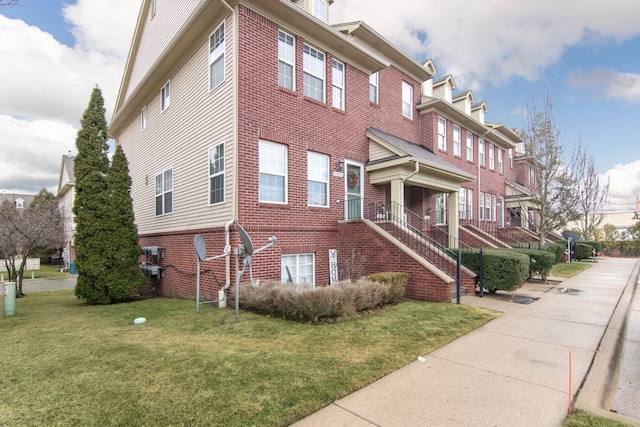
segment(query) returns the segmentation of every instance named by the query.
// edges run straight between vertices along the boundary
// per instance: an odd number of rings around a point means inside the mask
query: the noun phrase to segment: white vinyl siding
[[[329,165],[329,156],[312,152],[308,152],[308,206],[328,206]]]
[[[371,103],[378,104],[379,102],[379,73],[375,72],[369,76],[369,99]]]
[[[155,212],[156,216],[167,214],[173,212],[173,176],[172,169],[168,169],[156,175],[155,180]]]
[[[279,31],[278,48],[278,82],[279,86],[295,91],[295,39],[290,35],[282,31]]]
[[[209,149],[209,204],[212,205],[224,202],[225,180],[224,168],[225,164],[224,157],[224,143],[220,143]]]
[[[259,199],[261,202],[282,203],[287,203],[287,149],[285,145],[264,141],[259,141],[259,169],[260,173],[259,194]]]
[[[313,287],[315,282],[315,260],[314,254],[310,253],[305,254],[292,254],[282,255],[281,260],[281,281],[286,283],[290,281],[295,284],[300,285],[307,285]]]
[[[170,81],[169,81],[162,87],[161,92],[161,110],[163,111],[167,109],[170,105]]]
[[[128,159],[132,181],[131,192],[138,233],[162,233],[197,228],[221,227],[232,218],[237,186],[229,159],[234,157],[236,137],[234,123],[233,85],[227,79],[208,96],[209,77],[207,68],[209,48],[209,33],[205,33],[193,52],[173,74],[171,80],[174,98],[169,111],[161,113],[161,97],[157,95],[149,100],[147,107],[147,129],[140,133],[140,120],[133,120],[115,135],[123,148]],[[212,145],[225,140],[224,203],[209,206],[208,152]],[[160,167],[167,165],[169,159],[174,170],[172,211],[171,215],[155,216],[155,175]],[[234,75],[235,57],[234,32],[226,21],[225,76]],[[163,20],[170,2],[158,3],[158,13],[154,22]],[[178,102],[183,94],[190,94],[187,102]],[[219,26],[219,21],[210,27],[210,31]],[[184,0],[185,8],[192,0]],[[160,92],[158,84],[156,95]]]
[[[339,109],[344,110],[345,108],[344,102],[345,88],[345,72],[344,74],[345,67],[343,63],[333,59],[332,62],[332,103],[333,107]]]
[[[141,111],[141,130],[145,130],[147,125],[147,110],[146,106],[144,106]]]
[[[446,138],[446,119],[442,118],[443,117],[438,117],[438,149],[445,151],[446,151],[447,147]]]
[[[223,22],[213,33],[209,38],[209,90],[213,90],[224,81],[225,73],[225,26]]]
[[[321,102],[325,102],[325,54],[308,45],[304,44],[303,47],[303,75],[304,79],[303,86],[303,91],[305,96],[315,99]]]
[[[459,126],[458,125],[454,125],[453,134],[453,152],[454,156],[461,156],[461,130]]]
[[[402,82],[402,115],[407,118],[413,119],[413,86],[405,82]]]

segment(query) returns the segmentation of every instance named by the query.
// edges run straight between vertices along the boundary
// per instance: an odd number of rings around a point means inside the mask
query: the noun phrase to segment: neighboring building
[[[276,234],[279,244],[253,258],[253,275],[260,279],[288,280],[322,286],[333,282],[330,254],[337,250],[339,264],[357,253],[365,256],[365,274],[381,271],[405,271],[409,273],[408,297],[438,301],[450,300],[455,267],[440,248],[460,245],[506,247],[505,239],[536,238],[534,234],[503,233],[507,228],[528,227],[530,218],[535,219],[536,184],[521,180],[517,148],[523,142],[516,132],[502,125],[485,123],[486,103],[475,101],[471,91],[454,95],[455,83],[452,76],[435,79],[436,69],[432,61],[416,62],[362,22],[327,25],[331,0],[191,0],[183,2],[144,0],[109,131],[124,150],[129,162],[135,218],[142,246],[158,246],[164,249],[155,260],[165,269],[156,289],[165,296],[195,296],[195,252],[192,244],[197,233],[205,238],[210,256],[240,243],[235,222],[245,228],[257,246]],[[210,262],[211,275],[202,275],[203,287],[213,293],[235,281],[232,259]],[[463,268],[463,285],[471,292],[475,287],[474,274]]]
[[[62,254],[62,258],[66,268],[70,268],[70,263],[75,261],[74,243],[73,242],[75,230],[74,217],[72,211],[75,195],[74,157],[70,154],[62,156],[57,195],[58,203],[58,207],[61,213],[63,225],[63,241],[61,242]]]
[[[14,205],[16,209],[21,210],[28,208],[32,201],[35,195],[16,193],[10,193],[2,192],[0,195],[0,204],[6,200],[10,202]]]

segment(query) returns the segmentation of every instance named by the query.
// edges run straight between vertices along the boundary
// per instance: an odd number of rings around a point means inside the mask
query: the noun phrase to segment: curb
[[[610,319],[609,323],[601,340],[591,366],[583,383],[577,393],[574,402],[574,408],[599,416],[611,419],[632,425],[640,426],[640,420],[610,411],[613,401],[618,382],[618,362],[622,350],[629,312],[640,270],[640,258],[636,263],[622,294]]]

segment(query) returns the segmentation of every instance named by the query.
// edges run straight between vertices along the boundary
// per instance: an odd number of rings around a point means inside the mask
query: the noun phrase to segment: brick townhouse
[[[330,0],[144,0],[109,130],[128,158],[132,182],[132,197],[141,246],[162,248],[152,261],[162,267],[162,277],[154,279],[161,295],[194,298],[196,261],[193,241],[196,234],[204,236],[209,256],[222,253],[224,246],[239,246],[238,223],[259,247],[275,234],[279,242],[253,258],[253,277],[262,280],[287,280],[312,286],[326,286],[336,279],[329,267],[334,253],[339,266],[353,256],[364,263],[365,274],[381,271],[405,271],[409,273],[408,297],[448,302],[456,268],[443,249],[461,246],[508,246],[495,231],[509,228],[525,230],[535,208],[535,183],[524,182],[518,172],[532,161],[523,157],[522,141],[516,132],[500,124],[485,123],[486,103],[475,101],[471,92],[453,95],[455,84],[452,75],[437,79],[433,61],[417,62],[362,22],[328,25]],[[200,289],[211,295],[235,282],[233,256],[204,263]],[[474,273],[462,268],[462,283],[468,291],[474,291]]]

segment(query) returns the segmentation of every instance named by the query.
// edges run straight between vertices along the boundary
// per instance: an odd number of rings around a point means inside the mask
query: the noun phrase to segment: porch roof
[[[456,191],[462,182],[469,182],[475,180],[475,176],[439,157],[434,153],[426,148],[411,142],[375,128],[368,128],[366,132],[370,141],[369,160],[366,170],[372,173],[371,179],[373,184],[387,182],[393,179],[401,179],[410,185],[414,185],[446,191]]]
[[[519,183],[510,179],[505,179],[505,183],[508,188],[510,187],[513,194],[509,194],[508,190],[505,199],[507,208],[518,207],[525,205],[526,207],[535,208],[540,198],[539,194]]]

